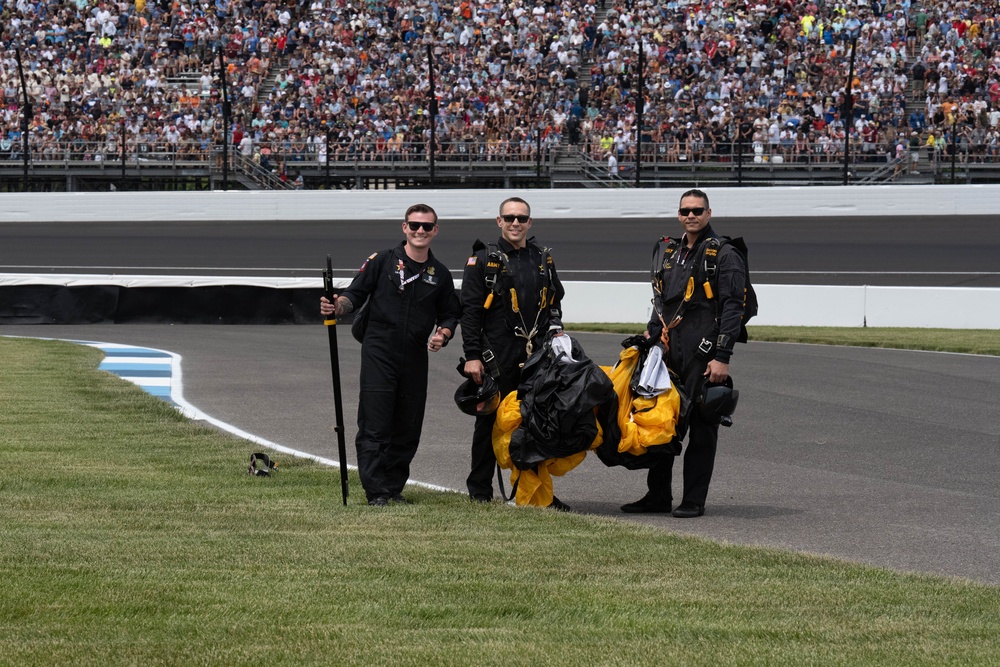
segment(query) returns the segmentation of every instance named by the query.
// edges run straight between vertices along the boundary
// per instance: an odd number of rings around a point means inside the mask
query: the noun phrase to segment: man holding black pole
[[[692,188],[681,195],[677,216],[684,233],[679,239],[664,239],[668,244],[657,257],[654,279],[654,310],[646,332],[647,337],[658,339],[668,368],[677,374],[681,387],[693,401],[687,419],[688,438],[684,453],[682,502],[672,510],[672,476],[673,456],[664,457],[649,469],[647,479],[648,492],[640,500],[621,506],[625,513],[669,513],[678,518],[702,517],[714,467],[720,418],[697,404],[709,385],[724,385],[729,378],[729,366],[734,344],[746,340],[742,326],[746,296],[746,260],[733,241],[717,235],[710,224],[711,210],[707,193]]]
[[[405,240],[394,248],[373,253],[365,261],[348,288],[331,301],[321,296],[320,312],[325,317],[335,314],[339,317],[359,309],[367,301],[367,326],[361,335],[362,349],[358,427],[356,442],[359,472],[369,505],[376,506],[408,502],[401,494],[409,475],[409,467],[419,444],[427,392],[428,351],[437,352],[451,339],[461,313],[461,308],[450,271],[431,254],[430,245],[439,230],[436,211],[426,204],[415,204],[407,209],[402,226]]]
[[[500,231],[499,241],[487,245],[477,241],[465,268],[462,286],[462,337],[465,356],[464,374],[480,385],[484,374],[490,374],[499,385],[501,398],[516,389],[520,383],[522,366],[532,351],[540,349],[549,330],[561,330],[561,302],[564,292],[548,249],[538,246],[529,234],[533,222],[529,203],[518,197],[511,197],[501,203],[496,221]],[[496,414],[477,415],[472,438],[471,469],[467,482],[470,499],[477,502],[490,502],[493,497],[493,475],[497,465],[492,442],[492,431]],[[559,509],[569,509],[559,503]]]

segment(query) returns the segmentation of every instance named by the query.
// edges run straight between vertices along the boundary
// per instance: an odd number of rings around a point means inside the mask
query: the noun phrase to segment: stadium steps
[[[257,94],[258,106],[268,99],[272,91],[277,87],[279,77],[283,75],[287,72],[290,61],[290,57],[287,55],[272,59],[272,64],[262,81]]]

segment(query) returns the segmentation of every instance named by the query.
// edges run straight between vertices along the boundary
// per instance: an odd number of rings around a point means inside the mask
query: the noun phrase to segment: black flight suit
[[[545,255],[532,236],[525,248],[516,249],[501,237],[497,248],[508,256],[497,279],[500,291],[487,311],[484,307],[489,291],[486,282],[487,248],[476,251],[467,264],[463,276],[461,326],[464,352],[466,359],[483,361],[485,372],[495,376],[503,398],[520,384],[521,366],[528,356],[526,337],[516,335],[515,328],[527,334],[534,330],[531,341],[533,351],[540,349],[549,328],[561,328],[561,300],[565,293],[556,273],[554,262],[548,257],[547,266],[543,263]],[[496,464],[492,441],[492,431],[496,414],[477,416],[472,439],[471,470],[467,480],[468,492],[473,499],[490,499],[493,495],[492,479]],[[510,289],[515,288],[519,313],[514,312]],[[492,365],[483,358],[485,349],[492,351],[495,361]],[[541,291],[547,287],[546,304],[540,304]]]
[[[734,345],[739,337],[744,308],[745,262],[740,252],[723,243],[718,255],[718,278],[714,300],[709,300],[701,284],[704,280],[696,265],[701,261],[703,240],[716,236],[710,225],[703,229],[695,246],[689,253],[682,241],[669,268],[661,266],[662,290],[659,307],[665,322],[669,324],[684,296],[689,276],[694,276],[696,283],[693,296],[684,310],[682,322],[669,332],[669,347],[666,359],[668,367],[679,375],[684,389],[693,402],[696,398],[708,363],[712,359],[729,364]],[[714,466],[717,444],[719,423],[702,416],[696,406],[691,406],[688,420],[688,440],[684,455],[682,502],[705,505]],[[673,457],[666,457],[648,470],[647,484],[651,499],[666,505],[672,503],[671,480]],[[655,311],[647,327],[651,337],[659,338],[663,327]],[[698,351],[704,339],[712,347],[706,355]]]
[[[342,295],[350,299],[356,311],[370,295],[368,326],[362,343],[358,421],[356,444],[360,477],[369,501],[380,496],[391,497],[400,493],[409,477],[409,467],[419,444],[427,393],[428,339],[438,325],[455,331],[461,311],[451,272],[430,253],[427,263],[420,264],[407,257],[403,242],[395,248],[378,252],[369,258]]]

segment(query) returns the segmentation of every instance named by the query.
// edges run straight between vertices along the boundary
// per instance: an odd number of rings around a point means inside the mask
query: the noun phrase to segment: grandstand
[[[17,0],[4,3],[0,60],[0,190],[196,189],[237,188],[594,187],[867,183],[1000,182],[1000,60],[996,5],[980,1],[932,2],[741,0],[303,0],[293,3],[270,0],[53,1]],[[850,101],[844,92],[853,71]]]

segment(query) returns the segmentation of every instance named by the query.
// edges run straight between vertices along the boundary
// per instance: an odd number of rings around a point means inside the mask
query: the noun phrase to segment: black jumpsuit
[[[409,467],[419,444],[427,393],[428,339],[438,325],[455,331],[461,310],[450,271],[430,254],[427,262],[417,263],[405,255],[405,242],[392,249],[378,252],[367,260],[344,293],[357,310],[371,296],[369,321],[362,345],[357,437],[356,442],[359,472],[368,500],[399,495],[409,477]]]
[[[463,348],[466,359],[483,361],[486,372],[492,375],[499,371],[498,381],[502,397],[517,389],[520,382],[521,366],[528,357],[527,338],[516,335],[515,327],[527,333],[535,329],[530,341],[534,350],[540,349],[546,333],[553,327],[562,328],[560,309],[564,290],[556,273],[554,262],[548,257],[547,266],[543,264],[544,252],[531,238],[525,248],[516,249],[501,237],[497,246],[508,258],[497,280],[501,289],[488,310],[484,306],[488,293],[486,282],[486,259],[490,249],[480,249],[470,258],[464,272],[462,288],[463,311],[461,316]],[[466,482],[470,497],[485,500],[493,497],[492,478],[496,463],[492,442],[492,431],[496,414],[477,416],[473,432],[470,473]],[[495,358],[495,366],[483,360],[484,350],[491,350]],[[514,312],[510,289],[515,288],[519,313]],[[546,304],[540,304],[541,289],[547,287]]]
[[[745,264],[740,252],[724,243],[718,253],[718,274],[716,302],[709,300],[701,284],[697,284],[689,304],[685,307],[681,323],[670,331],[667,366],[678,374],[689,398],[695,399],[709,361],[716,360],[728,364],[732,354],[732,347],[739,337],[744,306]],[[682,502],[704,506],[713,472],[717,445],[719,424],[703,417],[696,407],[691,408],[688,420],[688,440],[684,455]],[[689,277],[693,274],[697,283],[700,275],[695,266],[701,259],[700,246],[705,239],[717,236],[709,224],[701,233],[693,249],[689,252],[683,243],[676,253],[677,257],[668,269],[661,269],[663,289],[659,306],[665,322],[669,323],[684,295]],[[671,481],[673,457],[666,457],[649,469],[647,480],[650,497],[663,504],[670,504],[672,500]],[[663,326],[655,312],[647,328],[651,336],[659,338]],[[712,346],[707,354],[698,351],[704,339]],[[726,337],[719,346],[720,335]]]

